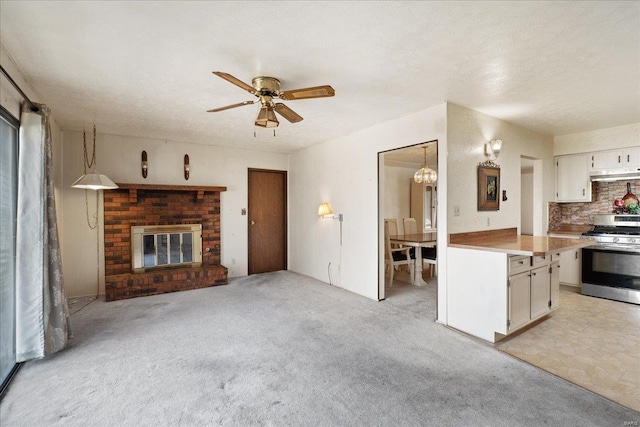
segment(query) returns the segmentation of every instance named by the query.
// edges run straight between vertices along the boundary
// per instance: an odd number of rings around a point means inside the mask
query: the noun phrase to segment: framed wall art
[[[478,168],[478,211],[486,211],[499,210],[500,198],[500,168],[496,167],[479,165]]]

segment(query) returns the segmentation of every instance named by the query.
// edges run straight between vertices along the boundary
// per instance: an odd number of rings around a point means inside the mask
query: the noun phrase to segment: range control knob
[[[636,243],[637,240],[634,238],[630,238],[629,241],[629,243]]]
[[[619,238],[617,237],[613,237],[612,241],[615,243],[619,241]]]

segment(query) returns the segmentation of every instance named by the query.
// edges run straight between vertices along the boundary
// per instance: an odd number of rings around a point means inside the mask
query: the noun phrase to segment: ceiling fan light
[[[275,114],[274,108],[269,104],[265,104],[260,107],[255,122],[255,126],[258,126],[267,128],[271,128],[278,127],[279,123]]]

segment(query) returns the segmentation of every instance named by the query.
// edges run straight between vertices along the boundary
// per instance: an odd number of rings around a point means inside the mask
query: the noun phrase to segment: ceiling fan
[[[299,122],[304,119],[283,103],[274,103],[274,99],[277,98],[288,101],[304,99],[327,97],[331,97],[335,95],[334,89],[328,85],[281,91],[280,88],[280,82],[277,78],[264,76],[259,76],[252,79],[252,86],[227,73],[217,71],[213,71],[214,74],[247,91],[257,97],[257,100],[247,101],[218,108],[207,110],[207,112],[217,112],[252,104],[260,102],[261,106],[255,121],[255,126],[270,128],[277,127],[279,123],[275,114],[276,112],[293,124]]]

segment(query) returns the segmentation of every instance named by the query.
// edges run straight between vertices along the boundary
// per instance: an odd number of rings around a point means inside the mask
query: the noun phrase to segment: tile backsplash
[[[613,213],[615,199],[623,197],[627,192],[626,182],[631,182],[631,192],[640,197],[640,179],[634,180],[610,182],[593,182],[592,189],[592,202],[564,203],[549,203],[549,230],[557,230],[561,224],[586,225],[592,225],[595,214],[608,214]]]

